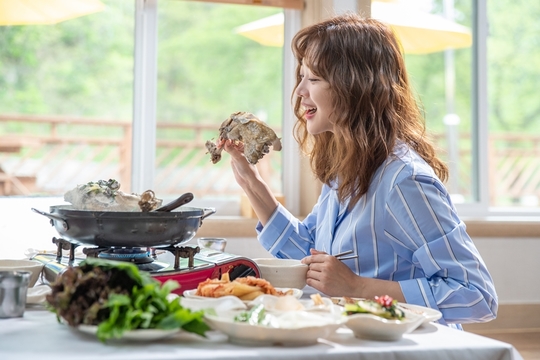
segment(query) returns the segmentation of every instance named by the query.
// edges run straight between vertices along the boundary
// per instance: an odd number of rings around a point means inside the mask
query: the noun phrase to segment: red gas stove
[[[155,248],[100,247],[83,247],[83,254],[87,257],[93,257],[134,263],[142,271],[148,272],[159,281],[164,282],[170,279],[178,281],[181,287],[174,292],[182,296],[184,291],[196,289],[199,283],[208,279],[219,279],[223,273],[229,273],[230,279],[249,276],[260,277],[260,271],[256,264],[248,258],[228,253],[191,245],[177,246],[172,246]],[[57,238],[53,238],[53,243],[57,244],[57,254],[43,253],[37,254],[31,258],[44,264],[43,279],[48,283],[55,281],[58,276],[69,267],[78,265],[85,257],[75,255],[75,250],[79,245]]]

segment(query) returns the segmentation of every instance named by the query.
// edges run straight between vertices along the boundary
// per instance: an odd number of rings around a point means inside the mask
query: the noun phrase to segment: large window
[[[376,1],[372,5],[372,16],[387,20],[393,26],[403,45],[409,76],[424,112],[428,132],[436,144],[441,155],[449,167],[450,175],[446,185],[455,202],[461,204],[476,202],[479,196],[474,185],[477,180],[473,170],[474,144],[473,126],[475,119],[474,113],[473,62],[473,39],[474,25],[473,16],[474,12],[471,1],[436,0],[428,2],[410,1],[404,3],[396,3],[382,4]],[[389,15],[391,11],[401,14],[397,20]],[[406,9],[399,8],[406,5]]]
[[[122,188],[129,190],[133,94],[134,12],[134,1],[102,0],[105,6],[102,10],[54,24],[0,25],[0,257],[17,259],[26,256],[29,248],[50,250],[55,248],[50,239],[58,235],[45,217],[32,213],[31,208],[48,211],[49,206],[63,203],[62,194],[77,185],[96,179],[116,178],[122,182]]]
[[[540,105],[538,92],[540,88],[540,29],[538,21],[540,17],[540,3],[521,0],[499,0],[487,2],[488,37],[487,42],[487,93],[489,128],[489,134],[487,142],[489,156],[488,163],[490,184],[489,201],[491,206],[503,207],[530,211],[539,209],[540,191]]]
[[[219,124],[235,111],[251,111],[277,129],[286,149],[294,143],[289,100],[293,65],[288,42],[300,25],[290,19],[300,19],[300,11],[271,7],[221,4],[197,1],[141,0],[101,0],[106,5],[102,11],[52,25],[28,25],[0,26],[0,199],[48,196],[59,198],[77,184],[98,179],[118,178],[124,190],[141,192],[151,186],[159,196],[170,199],[190,190],[202,205],[221,206],[220,215],[239,214],[240,190],[232,178],[227,155],[217,165],[212,165],[204,147],[205,141],[216,137]],[[462,215],[527,214],[537,213],[540,194],[540,171],[538,165],[540,119],[536,92],[540,85],[540,51],[537,20],[540,16],[540,3],[511,0],[435,0],[425,1],[403,0],[384,4],[398,3],[413,11],[439,15],[469,30],[472,44],[425,53],[406,52],[406,61],[416,90],[425,110],[427,125],[452,170],[448,185]],[[294,149],[267,155],[260,166],[276,194],[286,193],[288,208],[298,209],[298,187],[291,191],[290,184],[298,184],[299,164],[290,161],[298,155]],[[285,13],[285,43],[283,47],[262,45],[237,33],[239,26],[280,13]],[[356,10],[358,1],[336,1],[335,11]],[[309,1],[307,14],[313,16],[314,3],[329,12],[324,2]]]
[[[230,205],[220,209],[219,214],[231,215],[238,214],[238,206],[230,206],[239,200],[243,192],[235,180],[230,167],[228,154],[222,152],[222,161],[212,164],[205,148],[206,140],[217,140],[219,126],[233,113],[239,111],[251,112],[275,129],[281,138],[283,50],[281,46],[267,46],[241,35],[238,30],[255,21],[284,12],[279,8],[183,1],[160,0],[158,5],[157,96],[156,116],[157,120],[157,142],[155,162],[155,193],[175,195],[191,190],[197,198],[214,205],[225,201]],[[260,161],[257,166],[276,194],[282,194],[281,154],[271,152]]]
[[[437,37],[438,41],[451,43],[452,35],[458,43],[440,51],[414,53],[405,46],[406,60],[411,79],[425,112],[427,128],[433,137],[450,169],[450,178],[447,185],[461,214],[469,216],[532,214],[538,212],[540,195],[540,168],[538,160],[540,139],[540,115],[536,92],[540,85],[540,48],[536,21],[540,16],[540,4],[530,5],[523,1],[498,0],[490,1],[451,0],[409,1],[390,2],[405,5],[411,13],[405,13],[396,21],[401,25],[417,13],[416,25],[426,34],[417,37],[418,46],[429,44],[432,35],[445,28],[452,31]],[[473,40],[469,46],[459,44],[460,28],[453,29],[446,21],[453,22],[469,30]],[[445,18],[438,23],[422,22],[422,11]],[[376,15],[380,3],[373,1],[371,14]]]
[[[133,100],[134,3],[130,1],[111,1],[104,1],[105,7],[100,11],[50,25],[37,24],[0,26],[0,121],[0,196],[12,196],[61,195],[78,184],[101,178],[117,178],[129,189],[130,134]]]

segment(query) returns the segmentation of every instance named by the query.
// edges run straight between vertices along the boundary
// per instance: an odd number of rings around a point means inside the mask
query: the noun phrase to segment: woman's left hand
[[[358,296],[358,287],[354,285],[362,279],[355,274],[342,262],[335,257],[326,253],[317,250],[311,249],[311,255],[302,259],[302,263],[309,265],[306,284],[329,296],[347,296],[354,297]]]

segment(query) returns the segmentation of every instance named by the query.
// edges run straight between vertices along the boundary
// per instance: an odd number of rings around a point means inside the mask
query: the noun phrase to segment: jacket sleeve
[[[487,322],[496,317],[498,302],[493,280],[473,242],[466,231],[466,226],[459,218],[446,189],[438,179],[428,176],[411,176],[394,185],[386,201],[385,222],[385,232],[397,253],[408,257],[413,266],[412,270],[418,275],[411,279],[399,282],[407,302],[441,310],[445,323]]]
[[[309,249],[314,247],[316,234],[317,218],[320,211],[321,205],[327,197],[330,189],[325,185],[322,190],[317,203],[310,214],[302,221],[294,217],[286,208],[279,204],[264,228],[260,222],[257,225],[256,229],[259,241],[265,249],[278,258],[284,258],[301,259],[310,254]],[[324,215],[324,208],[322,212]]]

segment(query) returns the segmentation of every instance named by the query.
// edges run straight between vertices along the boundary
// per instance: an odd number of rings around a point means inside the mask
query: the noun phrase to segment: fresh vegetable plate
[[[172,291],[180,286],[176,281],[169,280],[163,283],[151,277],[148,273],[142,272],[133,264],[96,258],[87,258],[77,266],[67,268],[63,273],[51,286],[52,293],[46,298],[51,311],[55,313],[59,321],[81,331],[93,333],[102,342],[119,338],[140,340],[161,338],[174,334],[180,329],[203,336],[209,327],[203,320],[203,312],[193,312],[180,304],[180,298],[170,296]]]

